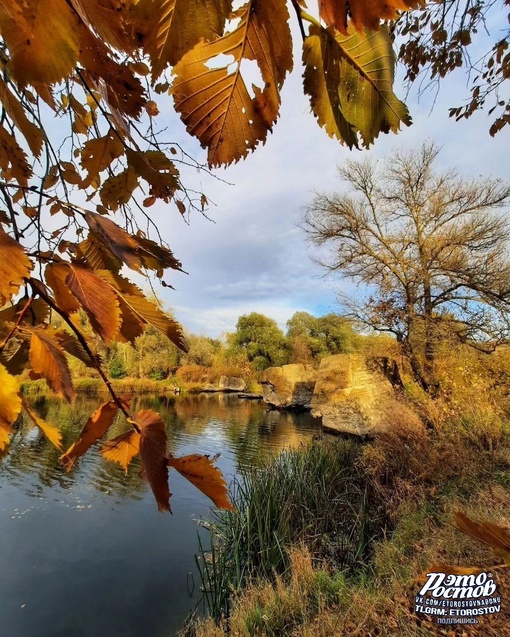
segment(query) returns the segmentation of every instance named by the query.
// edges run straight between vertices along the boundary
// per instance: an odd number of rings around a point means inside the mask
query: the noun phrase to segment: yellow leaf
[[[44,434],[50,441],[50,442],[60,450],[62,450],[61,437],[62,439],[61,433],[58,428],[49,424],[37,415],[29,406],[25,400],[23,400],[23,408],[27,414],[37,427],[39,427]]]
[[[112,132],[102,137],[95,139],[91,139],[84,144],[81,154],[81,165],[89,174],[89,178],[97,177],[110,166],[113,160],[120,157],[124,152],[124,147],[118,136]]]
[[[10,170],[12,177],[18,182],[20,186],[27,186],[28,180],[32,175],[32,170],[28,162],[26,154],[18,143],[15,137],[2,126],[0,126],[0,168],[4,171]],[[23,190],[19,190],[18,200],[22,198],[23,194]],[[10,180],[10,177],[4,176],[5,180]],[[15,196],[12,201],[15,202]]]
[[[130,200],[134,191],[138,185],[138,180],[136,172],[131,165],[117,175],[112,176],[105,180],[100,191],[100,196],[102,204],[113,211],[116,211],[122,205],[127,204]]]
[[[95,332],[100,335],[103,340],[108,343],[112,342],[118,334],[120,326],[120,311],[117,297],[110,287],[92,271],[80,265],[71,265],[69,274],[66,281],[70,291],[76,296],[86,313]]]
[[[220,470],[213,465],[214,460],[205,455],[192,454],[178,458],[170,456],[167,464],[175,469],[203,493],[212,500],[218,508],[224,509],[235,510],[228,496],[228,490],[223,475]]]
[[[346,35],[349,20],[358,31],[368,30],[375,30],[380,26],[380,21],[393,20],[397,18],[400,12],[425,5],[423,0],[356,0],[352,2],[345,0],[319,0],[319,9],[321,18],[330,26],[334,27]]]
[[[0,5],[0,29],[11,55],[10,70],[19,83],[23,85],[29,83],[52,84],[66,78],[72,71],[78,59],[80,22],[67,0],[26,0],[17,3],[17,11],[7,11]]]
[[[222,37],[209,43],[203,41],[183,57],[173,70],[175,77],[171,90],[175,103],[176,110],[180,113],[189,133],[197,137],[208,150],[208,161],[210,166],[226,165],[245,157],[260,142],[264,142],[278,115],[280,100],[280,91],[287,73],[292,69],[292,43],[288,22],[289,18],[286,0],[266,0],[260,3],[251,0],[235,13],[241,19],[236,29]],[[244,60],[256,60],[262,78],[262,88],[252,84],[254,99],[250,95],[242,73]],[[230,72],[228,61],[225,66],[215,67],[215,58],[226,55],[233,58],[234,67]]]
[[[118,409],[118,405],[112,401],[103,404],[97,409],[87,421],[79,437],[61,457],[62,461],[67,471],[71,469],[76,459],[81,456],[98,440],[103,437],[113,422]]]
[[[136,24],[137,31],[142,35],[142,44],[144,51],[150,55],[152,66],[153,81],[160,75],[169,64],[174,65],[201,40],[209,41],[214,39],[223,32],[225,23],[231,12],[232,0],[140,0],[133,8],[131,20]]]
[[[0,306],[4,306],[19,289],[23,282],[24,278],[29,277],[32,268],[32,264],[21,245],[4,231],[0,224],[0,251],[1,255],[0,262]]]
[[[159,511],[171,511],[169,502],[170,494],[168,483],[168,470],[166,454],[166,448],[167,438],[164,424],[159,414],[151,410],[145,410],[137,413],[133,419],[140,431],[140,453],[143,477],[148,481],[157,503]]]
[[[50,389],[59,396],[64,396],[70,403],[74,397],[74,391],[66,357],[59,343],[45,330],[36,330],[31,330],[30,351],[30,362],[34,371],[44,377]]]
[[[19,395],[19,384],[17,380],[7,372],[4,366],[0,364],[0,451],[10,442],[10,436],[13,432],[11,425],[17,418],[21,410],[21,399]]]
[[[42,148],[44,135],[41,129],[27,118],[25,111],[18,97],[13,94],[5,82],[0,77],[0,101],[4,108],[6,113],[12,120],[14,124],[21,132],[25,138],[28,144],[30,149],[35,156],[39,158]]]
[[[140,439],[140,435],[136,430],[132,429],[106,442],[100,451],[104,458],[110,461],[120,464],[126,472],[131,461],[139,452]]]
[[[486,521],[477,522],[471,519],[460,511],[455,513],[455,519],[457,527],[464,533],[484,543],[494,549],[504,559],[506,564],[510,565],[510,530],[497,524]]]
[[[44,275],[47,283],[52,290],[55,301],[60,310],[68,314],[76,312],[80,309],[80,305],[75,296],[70,292],[65,280],[69,276],[70,270],[69,265],[64,263],[51,263],[46,266]]]

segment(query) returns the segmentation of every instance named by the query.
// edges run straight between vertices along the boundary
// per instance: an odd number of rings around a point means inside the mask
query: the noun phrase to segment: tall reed
[[[252,468],[241,473],[231,486],[235,512],[215,512],[210,526],[210,550],[200,542],[200,555],[197,559],[206,605],[210,614],[218,621],[227,615],[232,592],[240,590],[253,578],[272,578],[285,573],[289,566],[289,548],[298,544],[305,545],[317,559],[325,559],[337,568],[349,572],[355,565],[358,570],[367,560],[373,539],[383,530],[382,509],[372,497],[359,459],[363,445],[352,440],[330,439],[326,442],[316,441],[307,447],[285,452],[261,469]]]

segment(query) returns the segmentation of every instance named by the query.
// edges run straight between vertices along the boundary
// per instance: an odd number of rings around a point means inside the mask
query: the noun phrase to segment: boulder
[[[305,366],[301,364],[290,364],[279,367],[273,367],[269,368],[262,373],[259,381],[263,389],[263,397],[265,402],[277,409],[305,410],[311,408],[311,402],[316,380],[316,372],[309,366]]]
[[[225,376],[221,376],[219,380],[218,386],[218,390],[224,392],[243,392],[246,388],[246,382],[242,378],[238,377]]]
[[[362,357],[342,354],[323,358],[317,373],[317,378],[311,403],[313,417],[321,417],[324,431],[370,436],[388,429],[388,416],[397,400],[394,389],[382,364],[368,365]]]

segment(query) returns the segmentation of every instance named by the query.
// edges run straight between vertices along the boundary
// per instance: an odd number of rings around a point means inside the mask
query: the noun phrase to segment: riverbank
[[[249,475],[245,486],[237,485],[233,495],[238,513],[221,513],[213,520],[212,535],[214,550],[200,559],[204,587],[211,617],[193,622],[181,633],[189,637],[282,637],[330,637],[347,635],[393,637],[422,637],[430,635],[479,635],[501,637],[510,635],[510,615],[507,601],[510,597],[509,569],[494,570],[503,604],[501,613],[480,619],[481,626],[438,627],[431,619],[414,611],[414,599],[419,590],[420,576],[434,565],[492,568],[501,562],[489,547],[461,532],[456,526],[454,513],[461,510],[473,520],[487,520],[506,527],[510,522],[510,442],[505,435],[493,449],[484,449],[472,439],[449,431],[441,433],[415,429],[378,437],[374,442],[362,444],[344,440],[316,441],[308,448],[286,453],[263,470]]]

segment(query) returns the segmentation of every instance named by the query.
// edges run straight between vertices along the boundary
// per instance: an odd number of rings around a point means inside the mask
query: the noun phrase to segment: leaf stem
[[[96,357],[90,348],[86,339],[78,328],[72,322],[67,313],[63,312],[49,296],[45,292],[41,285],[36,284],[34,290],[65,322],[71,329],[90,358],[95,370],[98,372],[106,386],[112,398],[126,418],[132,424],[133,422],[131,416],[122,401],[115,392],[110,381],[104,372]]]

